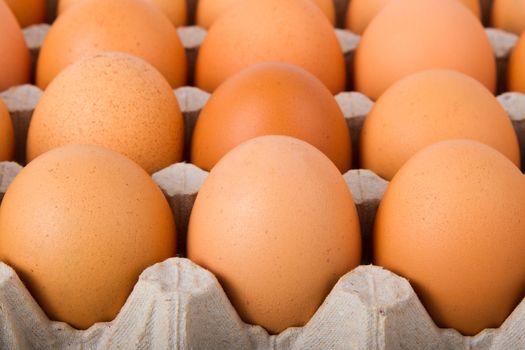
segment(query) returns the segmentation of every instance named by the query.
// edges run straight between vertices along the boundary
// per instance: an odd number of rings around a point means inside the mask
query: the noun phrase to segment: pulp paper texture
[[[500,329],[485,331],[475,337],[464,337],[453,330],[443,330],[436,327],[406,280],[378,267],[361,266],[343,277],[333,289],[319,310],[305,327],[289,329],[278,336],[270,336],[263,328],[242,323],[213,275],[184,258],[173,258],[145,270],[118,316],[113,322],[97,324],[85,331],[78,331],[63,323],[50,321],[36,303],[13,270],[0,262],[0,349],[324,349],[478,349],[488,350],[525,349],[525,300],[514,312]],[[197,194],[208,173],[190,164],[179,163],[160,171],[152,176],[167,198],[173,211],[180,239],[179,246],[184,246],[189,216]],[[361,223],[365,260],[369,259],[372,225],[376,211],[388,183],[368,170],[350,170],[344,177],[354,198]],[[17,141],[16,159],[23,165],[28,124],[42,91],[34,86],[20,86],[1,93],[11,113]],[[359,134],[366,117],[374,103],[360,93],[344,92],[336,97],[347,121],[353,139],[354,153],[357,148]],[[174,91],[185,118],[186,150],[190,149],[192,131],[200,112],[210,95],[194,87],[183,87]],[[507,93],[498,97],[513,123],[520,140],[522,155],[525,155],[525,94]],[[498,30],[486,29],[498,60],[500,77],[504,76],[507,60],[517,38]],[[186,48],[192,65],[206,32],[199,27],[179,28],[179,34]],[[44,24],[25,29],[24,33],[34,61],[49,27]],[[336,30],[349,68],[360,37],[346,31]],[[0,200],[21,167],[15,162],[0,163]],[[338,11],[338,23],[342,23],[347,0],[335,0]],[[490,1],[483,0],[485,14]],[[196,1],[190,0],[190,8],[195,8]],[[49,1],[50,8],[56,6],[56,1]]]

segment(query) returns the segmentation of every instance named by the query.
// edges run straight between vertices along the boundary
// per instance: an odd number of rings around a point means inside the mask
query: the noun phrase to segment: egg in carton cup
[[[407,280],[379,267],[362,266],[342,277],[309,323],[301,328],[291,328],[278,335],[270,335],[263,328],[243,323],[227,298],[217,280],[211,273],[183,258],[173,258],[149,268],[143,272],[132,293],[116,319],[110,322],[97,324],[84,331],[76,330],[64,323],[49,321],[12,269],[4,264],[0,264],[0,322],[3,326],[0,330],[0,348],[98,348],[164,348],[168,347],[204,349],[280,349],[369,348],[438,348],[506,349],[524,347],[523,328],[525,321],[525,302],[521,304],[499,329],[486,330],[475,337],[463,337],[457,331],[440,329],[434,324]],[[152,176],[167,198],[176,220],[179,234],[179,246],[183,246],[189,218],[196,196],[208,173],[188,163],[178,163],[156,173]],[[368,170],[351,170],[343,176],[353,195],[361,223],[365,260],[370,258],[371,232],[377,208],[389,183]],[[343,92],[336,97],[353,135],[357,135],[373,103],[363,95],[353,92]],[[200,111],[208,100],[209,94],[193,87],[183,87],[174,91],[188,126],[194,124]],[[27,99],[9,98],[9,94],[19,95],[30,86],[10,90],[7,99],[11,113],[32,113],[40,95],[26,93]],[[525,103],[524,95],[508,94],[499,97],[503,104],[512,102],[512,106],[505,106],[511,115],[523,116],[525,109],[517,105]],[[1,188],[4,192],[10,181],[21,168],[15,163],[1,163],[0,168],[3,182]]]
[[[145,270],[118,316],[111,322],[97,324],[84,331],[76,330],[66,324],[49,320],[10,267],[0,263],[0,348],[12,349],[33,348],[109,348],[282,349],[368,348],[443,349],[505,349],[524,348],[525,302],[521,303],[500,328],[486,330],[474,337],[465,337],[453,330],[439,329],[431,319],[407,280],[379,267],[361,266],[341,278],[309,323],[301,328],[291,328],[278,335],[270,335],[261,327],[248,325],[242,322],[224,293],[216,278],[210,273],[184,258],[173,258]],[[189,218],[196,196],[208,173],[188,163],[178,163],[156,173],[153,177],[167,198],[175,218],[179,235],[179,247],[184,247]],[[365,264],[370,261],[372,227],[377,209],[388,183],[369,170],[350,170],[344,177],[354,197],[361,224]],[[17,160],[23,162],[27,132],[32,113],[42,93],[36,86],[25,85],[2,92],[13,121],[17,143]],[[354,153],[357,149],[359,134],[366,116],[374,103],[360,93],[344,92],[336,96],[351,132]],[[194,87],[184,87],[175,90],[185,122],[186,149],[190,146],[192,132],[200,111],[209,98],[209,94]],[[512,121],[519,137],[521,152],[525,155],[525,94],[507,93],[498,97]],[[497,60],[501,87],[509,54],[516,43],[517,37],[499,30],[487,29]],[[204,29],[192,26],[179,28],[179,33],[193,68],[196,55],[206,33]],[[346,59],[347,67],[352,67],[352,59],[360,37],[346,30],[335,29]],[[49,27],[43,24],[23,30],[35,61],[42,41]],[[0,197],[4,194],[9,184],[21,168],[17,163],[5,162],[0,164]],[[339,19],[344,17],[346,1],[336,1]]]

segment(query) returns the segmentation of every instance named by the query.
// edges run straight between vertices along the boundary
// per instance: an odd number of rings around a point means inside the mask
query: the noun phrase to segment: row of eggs
[[[520,35],[525,27],[525,2],[521,1],[501,0],[495,0],[492,5],[491,14],[491,26]],[[387,4],[390,0],[351,0],[345,18],[345,27],[357,34],[362,34],[375,15]],[[26,0],[22,1],[4,0],[9,6],[15,15],[19,23],[22,27],[45,22],[45,0]],[[199,0],[196,12],[196,25],[208,29],[219,16],[240,2],[239,0]],[[152,0],[170,20],[175,27],[187,25],[188,10],[186,0],[167,1],[163,0]],[[335,24],[335,10],[332,0],[314,0],[330,22]],[[470,8],[474,15],[480,18],[481,14],[480,4],[478,0],[460,0],[464,4]],[[58,4],[58,14],[62,13],[79,0],[60,0]]]
[[[375,100],[396,81],[407,75],[424,69],[443,68],[458,70],[478,80],[494,93],[496,82],[496,64],[490,43],[478,19],[464,6],[454,0],[437,1],[396,0],[388,4],[373,20],[364,34],[356,52],[353,76],[355,89]],[[314,74],[335,94],[346,87],[346,70],[342,52],[332,27],[320,10],[311,1],[295,0],[284,2],[275,0],[262,2],[255,0],[235,6],[213,23],[197,56],[195,78],[196,86],[212,92],[227,78],[251,64],[262,61],[284,61],[299,65]],[[159,10],[140,0],[82,1],[59,17],[52,26],[42,46],[37,66],[36,83],[43,89],[66,67],[77,60],[99,51],[124,51],[141,57],[156,67],[165,77],[173,88],[187,83],[187,65],[185,53],[175,28]],[[0,30],[8,34],[0,42],[2,51],[11,53],[0,67],[0,89],[29,81],[30,73],[29,55],[20,31],[6,7],[0,12],[5,19]],[[525,54],[525,38],[516,47],[509,65],[509,91],[525,91],[525,76],[519,63]],[[126,7],[119,16],[111,16]]]
[[[49,150],[66,144],[79,143],[97,144],[118,151],[138,163],[151,174],[183,159],[184,132],[183,117],[176,98],[167,82],[155,68],[139,58],[123,53],[101,53],[73,64],[61,73],[45,91],[34,111],[27,136],[27,162]],[[265,62],[250,66],[226,80],[211,96],[201,112],[192,135],[190,161],[208,172],[225,154],[244,141],[259,136],[273,134],[287,135],[307,141],[327,155],[343,174],[352,167],[352,145],[350,133],[343,114],[335,99],[324,85],[312,74],[294,65],[277,62]],[[359,140],[359,163],[362,168],[370,169],[389,181],[404,163],[419,150],[437,141],[454,138],[469,138],[488,144],[506,156],[519,167],[520,163],[520,150],[517,136],[509,118],[497,99],[479,82],[464,74],[448,70],[429,70],[413,74],[395,83],[377,101],[365,121]],[[7,109],[0,101],[1,129],[0,160],[10,160],[14,152],[13,130]]]
[[[48,60],[56,69],[33,118],[28,139],[29,164],[11,186],[0,209],[0,260],[12,265],[49,316],[83,329],[96,322],[111,320],[120,309],[142,269],[175,254],[175,228],[167,202],[145,171],[122,155],[94,146],[60,146],[73,143],[97,143],[129,156],[150,173],[179,160],[182,153],[182,119],[165,72],[146,57],[164,76],[143,60],[123,54],[99,54],[79,61],[63,71],[58,58],[79,52],[117,50],[98,41],[74,46],[79,37],[56,39],[64,49]],[[350,142],[348,131],[331,93],[340,89],[322,79],[324,73],[339,65],[320,61],[321,53],[298,49],[299,54],[313,58],[310,72],[282,63],[265,63],[213,78],[214,92],[196,127],[192,153],[211,173],[199,194],[190,221],[187,256],[216,275],[242,318],[277,333],[288,327],[305,325],[339,277],[359,264],[361,247],[356,209],[340,173],[350,167]],[[387,85],[363,129],[361,157],[366,166],[392,181],[379,210],[375,226],[374,261],[409,279],[438,326],[455,328],[470,336],[487,327],[498,327],[523,297],[524,266],[523,215],[525,192],[516,138],[510,122],[490,91],[491,64],[483,63],[478,77],[486,86],[464,74],[444,70],[424,71]],[[262,45],[261,52],[295,53],[295,30],[322,18],[312,5],[303,1],[267,1],[240,6],[228,15],[248,25],[266,23],[270,17],[286,23],[277,32],[287,33],[274,51]],[[483,43],[480,26],[464,8],[451,1],[398,1],[387,9],[396,15],[410,3],[424,25],[430,13],[465,34],[463,38]],[[77,15],[87,12],[102,22],[121,17],[127,19],[116,32],[117,42],[153,51],[160,46],[136,37],[143,32],[130,30],[134,22],[121,11],[121,0],[103,1],[90,0],[78,5]],[[332,42],[333,31],[325,22],[308,35],[318,47]],[[220,19],[232,32],[222,39],[239,48],[239,36],[251,34]],[[241,143],[259,134],[288,133],[314,144],[328,156],[300,140],[270,135]],[[221,51],[205,67],[213,74],[221,71],[217,57],[239,58]],[[141,10],[144,17],[159,14],[139,2],[127,1],[128,8]],[[502,152],[471,141],[448,141],[425,148],[438,140],[469,137],[483,142]],[[259,40],[244,40],[251,55],[267,36],[259,33]],[[388,123],[398,104],[397,117],[403,120],[397,131]],[[107,4],[101,18],[86,10]],[[383,61],[395,61],[395,55],[378,51]],[[267,17],[271,6],[283,7],[277,16]],[[246,19],[241,9],[251,9],[257,18]],[[64,27],[82,28],[78,17]],[[94,22],[88,32],[94,34],[101,24]],[[224,146],[211,141],[237,139]],[[397,149],[401,158],[384,154]],[[185,61],[180,58],[173,67],[180,69]],[[470,65],[437,68],[470,69]],[[328,73],[336,80],[345,75]],[[413,52],[430,52],[426,46]],[[280,55],[271,59],[289,61]],[[227,107],[220,111],[221,99]]]

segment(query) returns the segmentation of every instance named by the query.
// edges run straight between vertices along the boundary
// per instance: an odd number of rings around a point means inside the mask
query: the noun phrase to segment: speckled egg
[[[39,24],[45,22],[46,12],[46,0],[4,0],[13,12],[19,23],[21,27],[26,27],[30,25]]]
[[[374,252],[375,264],[382,266],[408,279],[437,326],[444,328],[455,328],[464,335],[472,336],[487,328],[498,328],[525,297],[525,219],[525,183],[521,171],[509,160],[491,147],[474,141],[460,140],[450,140],[432,145],[418,153],[405,164],[391,182],[379,207],[374,228]]]
[[[169,84],[159,72],[146,62],[136,57],[122,53],[102,53],[80,61],[67,68],[46,89],[35,110],[29,128],[27,146],[27,156],[28,162],[53,148],[72,143],[95,144],[107,147],[123,154],[135,161],[151,174],[174,163],[181,161],[183,152],[183,118],[176,99]]]
[[[21,171],[9,188],[0,207],[0,260],[13,267],[28,289],[50,319],[65,322],[78,329],[85,329],[97,322],[111,321],[118,313],[144,269],[175,255],[176,241],[175,225],[170,208],[164,196],[148,174],[132,161],[117,153],[98,146],[80,145],[70,145],[49,152],[34,160]]]
[[[187,73],[187,63],[185,51],[175,28],[167,18],[156,6],[152,6],[143,0],[87,0],[79,3],[57,19],[52,26],[43,43],[37,65],[36,83],[39,87],[45,88],[64,68],[82,58],[88,57],[97,52],[110,51],[120,51],[129,53],[145,59],[162,73],[172,87],[177,87],[185,84]]]
[[[194,132],[192,141],[191,162],[208,171],[229,151],[242,142],[258,136],[275,134],[292,136],[310,143],[326,154],[343,173],[349,170],[351,165],[351,143],[349,131],[344,116],[335,99],[327,88],[312,74],[296,66],[287,63],[267,62],[253,65],[234,75],[223,83],[213,94],[200,114]]]
[[[16,19],[11,11],[4,1],[0,1],[0,88],[0,92],[13,86],[28,83],[30,79],[31,67],[29,52],[19,25]]]
[[[244,1],[236,0],[199,0],[197,4],[196,21],[198,25],[207,29],[214,23],[217,18],[236,5],[240,4]],[[329,21],[333,24],[335,24],[335,10],[333,0],[313,0],[324,13]]]
[[[373,171],[386,179],[391,179],[404,163],[420,150],[433,143],[447,139],[461,138],[477,140],[493,147],[501,152],[519,167],[520,163],[520,152],[518,140],[511,121],[499,102],[481,83],[464,74],[447,70],[430,70],[413,74],[392,85],[378,100],[364,122],[360,140],[360,158],[362,167]]]
[[[213,168],[198,195],[190,219],[188,235],[188,258],[215,274],[240,316],[245,322],[260,325],[272,333],[279,333],[289,327],[305,325],[312,316],[341,276],[355,268],[360,263],[361,245],[359,222],[352,196],[340,172],[326,156],[308,143],[285,136],[263,136],[246,142],[232,150]]]
[[[209,31],[200,49],[196,64],[196,85],[207,91],[213,91],[227,78],[249,65],[264,61],[282,61],[298,65],[311,72],[325,84],[333,94],[344,90],[346,79],[345,73],[346,69],[343,54],[333,28],[313,2],[305,0],[248,0],[228,11],[216,21]]]
[[[356,90],[375,100],[391,85],[405,76],[419,71],[438,68],[455,70],[466,74],[478,80],[493,92],[496,86],[496,63],[490,42],[479,20],[475,18],[465,6],[455,0],[399,0],[390,3],[378,14],[365,31],[356,52],[354,64],[354,81]]]
[[[7,161],[12,159],[14,152],[14,136],[12,123],[10,115],[8,110],[5,104],[0,97],[0,161]]]
[[[173,25],[177,27],[185,25],[187,22],[187,5],[186,0],[145,0],[153,3],[157,5],[165,15],[169,18]],[[58,7],[58,14],[61,14],[80,1],[81,0],[59,0]]]

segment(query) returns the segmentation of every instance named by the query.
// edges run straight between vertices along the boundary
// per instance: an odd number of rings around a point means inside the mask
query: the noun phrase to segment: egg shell
[[[361,92],[375,100],[390,86],[398,80],[412,73],[428,69],[439,68],[456,70],[471,76],[485,85],[493,93],[496,86],[496,65],[492,48],[480,22],[462,5],[455,0],[399,0],[390,3],[374,18],[363,35],[355,55],[354,68],[354,82],[356,90]]]
[[[517,136],[510,119],[497,99],[479,82],[464,74],[447,70],[430,70],[413,74],[392,85],[378,100],[364,122],[360,140],[360,158],[362,167],[373,171],[386,179],[390,180],[407,160],[420,150],[433,143],[448,139],[462,138],[477,140],[493,147],[501,152],[519,167],[520,163],[520,150]]]
[[[519,40],[510,57],[508,65],[508,76],[507,74],[508,89],[509,91],[520,92],[525,92],[525,66],[523,63],[525,59],[525,33],[524,31]]]
[[[14,136],[12,123],[7,107],[0,97],[0,161],[11,160],[13,156],[14,150]]]
[[[27,159],[30,161],[51,149],[72,143],[97,144],[117,151],[129,157],[150,173],[154,172],[182,160],[184,135],[183,120],[177,100],[165,78],[148,63],[136,57],[122,53],[102,53],[80,61],[68,67],[51,83],[40,100],[34,112],[29,129],[27,145]]]
[[[474,141],[452,140],[432,145],[418,153],[406,163],[391,182],[379,207],[374,227],[374,253],[375,263],[409,279],[425,307],[439,327],[456,329],[464,335],[472,336],[487,328],[498,328],[525,296],[525,259],[523,255],[525,248],[525,222],[522,218],[525,211],[525,182],[519,169],[500,153],[485,145]]]
[[[10,115],[13,128],[13,133],[15,145],[14,148],[14,160],[20,164],[24,165],[26,157],[26,149],[27,135],[32,115],[37,104],[43,93],[38,87],[31,85],[23,85],[17,87],[11,88],[0,94],[0,98],[5,102]]]
[[[215,274],[244,322],[260,325],[272,333],[278,333],[289,327],[305,325],[340,277],[357,266],[361,256],[361,242],[358,216],[352,197],[340,173],[330,160],[314,147],[302,141],[284,136],[263,136],[246,142],[231,151],[213,168],[198,195],[190,218],[187,249],[189,258]]]
[[[161,10],[169,19],[173,25],[177,27],[181,26],[186,25],[187,21],[187,5],[186,0],[147,0],[148,2],[153,3],[158,6]],[[78,3],[83,0],[58,0],[58,15],[62,14],[72,6]]]
[[[311,1],[301,0],[282,1],[278,0],[249,0],[227,12],[216,21],[209,31],[200,49],[196,64],[196,86],[207,91],[213,91],[231,75],[252,64],[264,61],[282,61],[298,65],[314,74],[335,94],[345,88],[345,64],[341,48],[334,33],[334,29],[324,17],[321,11]]]
[[[14,268],[45,312],[52,319],[66,322],[76,328],[86,329],[96,322],[109,321],[115,317],[124,303],[141,273],[146,267],[175,255],[175,227],[169,207],[161,192],[148,175],[137,165],[123,156],[98,146],[71,145],[48,152],[25,167],[15,179],[6,193],[0,208],[0,259]]]
[[[196,20],[196,24],[204,28],[210,28],[213,23],[223,14],[228,10],[241,3],[243,1],[235,0],[201,0],[197,2]],[[333,0],[313,0],[323,12],[331,23],[335,25],[335,10]]]
[[[492,4],[491,17],[491,25],[496,28],[499,28],[512,33],[519,35],[525,30],[525,0],[494,0]]]
[[[385,6],[391,0],[351,0],[348,7],[347,12],[345,26],[348,29],[358,34],[362,34],[373,19]],[[466,6],[470,8],[472,12],[476,17],[480,18],[481,12],[479,0],[458,0]]]
[[[12,86],[28,83],[30,79],[30,73],[31,66],[29,52],[19,25],[12,12],[4,1],[0,1],[0,52],[3,54],[0,54],[0,92]]]
[[[266,62],[253,65],[232,76],[216,89],[200,114],[193,134],[191,158],[192,163],[205,170],[209,170],[227,153],[241,143],[257,136],[270,135],[288,135],[308,142],[326,154],[343,173],[351,168],[351,141],[349,131],[343,114],[329,90],[312,74],[294,65],[277,62]]]
[[[141,57],[159,70],[173,87],[184,85],[187,77],[187,62],[186,55],[175,28],[167,18],[159,9],[142,0],[86,0],[76,5],[57,19],[52,26],[42,46],[37,66],[36,82],[38,86],[44,89],[67,66],[81,59],[103,51],[122,51]],[[121,10],[126,7],[126,11]]]
[[[21,27],[28,27],[26,26],[42,23],[45,21],[46,11],[46,4],[45,0],[4,0],[10,8],[14,14],[18,21]]]

